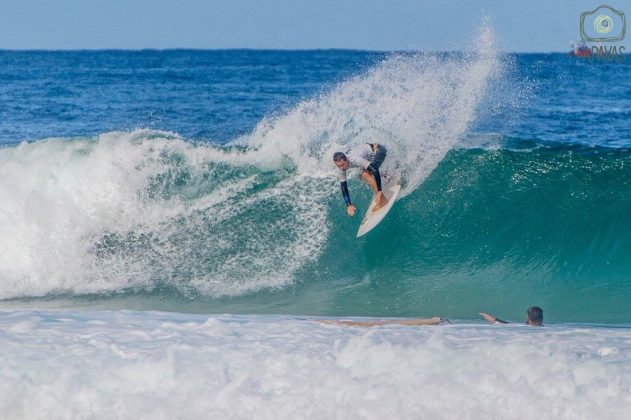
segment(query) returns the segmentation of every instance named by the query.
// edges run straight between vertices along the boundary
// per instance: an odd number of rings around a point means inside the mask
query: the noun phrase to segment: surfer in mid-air
[[[352,167],[360,167],[361,171],[360,178],[368,184],[375,194],[377,204],[374,206],[373,211],[380,209],[388,203],[388,199],[382,194],[381,177],[379,168],[385,159],[387,154],[386,148],[380,144],[364,143],[353,148],[345,153],[341,152],[334,153],[333,158],[334,162],[338,169],[338,178],[341,184],[342,193],[347,206],[347,212],[349,216],[353,216],[356,210],[352,203],[350,198],[346,176],[346,171]]]

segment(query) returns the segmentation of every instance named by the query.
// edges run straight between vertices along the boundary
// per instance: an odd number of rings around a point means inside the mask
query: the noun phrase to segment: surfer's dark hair
[[[527,311],[527,315],[529,320],[534,324],[538,325],[542,325],[543,323],[543,311],[540,307],[536,306],[531,306]]]
[[[342,160],[346,161],[347,159],[346,155],[342,152],[335,152],[333,156],[333,160],[336,161]]]

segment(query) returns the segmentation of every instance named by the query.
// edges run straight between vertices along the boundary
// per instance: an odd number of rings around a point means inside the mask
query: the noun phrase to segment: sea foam
[[[631,329],[565,325],[539,328],[515,325],[504,327],[478,324],[446,325],[422,327],[386,326],[371,329],[323,324],[314,319],[270,316],[203,316],[149,312],[55,312],[19,311],[0,313],[0,410],[6,418],[52,419],[59,418],[216,418],[307,419],[460,418],[623,419],[631,409]]]

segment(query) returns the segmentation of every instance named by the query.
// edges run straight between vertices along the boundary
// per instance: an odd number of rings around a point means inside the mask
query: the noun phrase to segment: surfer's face
[[[341,170],[346,170],[349,168],[349,164],[348,160],[339,159],[334,161],[335,165]]]

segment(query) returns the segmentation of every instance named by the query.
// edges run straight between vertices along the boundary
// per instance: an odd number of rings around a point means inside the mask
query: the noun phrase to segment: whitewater
[[[210,316],[148,312],[13,312],[0,314],[1,411],[8,418],[147,418],[158,419],[187,418],[336,419],[357,418],[366,419],[428,417],[437,419],[466,418],[623,419],[631,408],[631,330],[588,326],[557,326],[538,328],[519,326],[500,327],[467,324],[420,327],[389,326],[372,329],[328,325],[309,318],[234,315]]]

